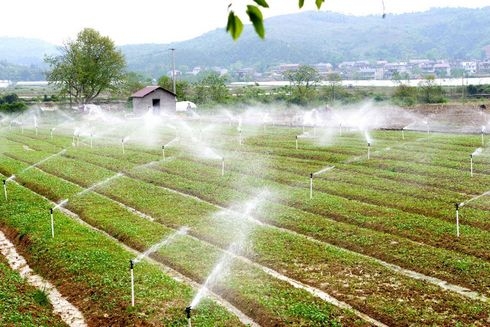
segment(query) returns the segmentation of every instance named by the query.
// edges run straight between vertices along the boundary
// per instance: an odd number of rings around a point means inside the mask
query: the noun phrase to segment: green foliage
[[[264,0],[253,0],[258,6],[251,5],[247,5],[246,13],[255,30],[256,33],[262,40],[265,36],[265,30],[262,12],[259,7],[265,8],[269,8],[268,3]],[[239,17],[235,14],[233,10],[229,11],[227,23],[226,30],[232,36],[233,40],[237,40],[240,36],[242,32],[243,28],[243,24]],[[320,9],[325,0],[315,0],[315,3],[318,9]],[[298,5],[300,9],[304,6],[304,0],[299,0]],[[229,7],[232,5],[230,3]]]
[[[246,12],[248,16],[254,27],[255,31],[258,35],[262,40],[265,36],[265,30],[263,22],[263,18],[262,14],[260,10],[257,6],[249,5],[247,6],[247,10]]]
[[[229,32],[234,40],[237,40],[240,36],[243,30],[243,24],[239,17],[235,15],[233,11],[230,11],[228,18],[226,29],[227,32]]]
[[[78,33],[77,40],[67,42],[61,49],[61,55],[57,56],[48,56],[44,59],[50,66],[51,70],[47,78],[50,83],[56,85],[60,90],[61,94],[72,96],[77,103],[89,103],[103,92],[107,91],[112,92],[118,91],[123,84],[124,78],[125,60],[121,52],[115,48],[114,42],[110,38],[102,36],[94,29],[87,28]]]
[[[226,77],[222,76],[215,72],[205,72],[202,77],[201,80],[193,84],[193,91],[190,97],[193,102],[200,104],[223,104],[228,102],[230,98],[230,93],[226,85]]]
[[[435,76],[430,75],[426,77],[424,81],[419,85],[419,100],[421,103],[425,103],[429,104],[434,103],[445,103],[444,95],[444,91],[441,86],[435,83]]]
[[[314,67],[303,65],[299,66],[297,70],[290,70],[285,72],[284,76],[290,83],[291,93],[290,102],[301,105],[306,105],[309,101],[313,100],[317,93],[316,88],[317,85],[320,81],[320,76],[318,72]]]
[[[414,87],[402,83],[396,87],[392,97],[392,101],[396,104],[402,106],[412,106],[416,104],[417,102],[417,89]]]
[[[23,111],[27,109],[27,105],[21,100],[18,98],[17,94],[11,93],[13,94],[8,94],[0,97],[0,111],[5,112],[11,113],[15,112],[19,112]]]
[[[175,84],[176,90],[176,94],[177,98],[179,101],[184,100],[188,98],[191,91],[191,87],[190,83],[184,80],[176,80]],[[172,79],[168,76],[167,75],[163,75],[158,79],[157,84],[162,87],[170,91],[173,91],[173,83]]]

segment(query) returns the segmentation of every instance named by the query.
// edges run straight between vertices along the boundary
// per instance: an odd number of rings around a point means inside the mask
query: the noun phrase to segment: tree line
[[[284,72],[282,77],[289,82],[287,86],[265,89],[256,84],[233,89],[229,88],[227,77],[213,71],[199,73],[193,82],[182,79],[176,80],[175,91],[178,101],[189,100],[201,106],[210,106],[220,104],[247,103],[258,102],[267,103],[278,101],[298,105],[309,105],[323,103],[349,103],[371,98],[379,101],[390,100],[397,104],[409,106],[418,103],[439,103],[447,101],[445,91],[440,85],[436,85],[434,76],[427,76],[423,83],[416,87],[410,86],[399,78],[393,81],[395,86],[392,94],[384,94],[342,86],[340,74],[332,73],[323,78],[314,67],[302,65],[298,69]],[[79,33],[77,39],[66,43],[61,49],[61,55],[44,58],[51,68],[47,77],[49,83],[56,86],[60,96],[79,104],[84,104],[92,102],[101,95],[109,95],[119,98],[126,98],[136,91],[155,82],[133,72],[127,72],[124,56],[115,46],[111,39],[90,28],[86,28]],[[165,75],[158,79],[157,84],[168,90],[173,90],[173,80]]]

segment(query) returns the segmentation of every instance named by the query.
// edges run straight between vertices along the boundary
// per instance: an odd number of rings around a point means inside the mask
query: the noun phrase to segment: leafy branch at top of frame
[[[246,13],[250,21],[251,21],[258,36],[263,39],[265,36],[265,32],[264,21],[262,13],[261,8],[270,8],[266,0],[252,0],[257,5],[247,5]],[[240,36],[243,30],[244,25],[240,18],[236,14],[232,9],[231,11],[232,2],[228,6],[229,12],[227,22],[226,31],[231,35],[234,40],[237,40]],[[315,2],[317,9],[320,9],[325,0],[315,0]],[[298,7],[301,9],[304,5],[305,0],[298,0]]]

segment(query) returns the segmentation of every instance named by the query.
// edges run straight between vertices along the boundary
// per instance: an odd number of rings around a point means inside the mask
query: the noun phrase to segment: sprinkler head
[[[310,173],[310,179],[314,178],[313,177],[313,173]]]
[[[52,216],[53,212],[53,208],[50,208],[50,213]]]
[[[296,135],[296,141],[298,139],[298,135]]]
[[[470,158],[473,158],[473,154],[470,154]]]
[[[371,145],[370,142],[367,143],[368,147],[372,146]]]
[[[191,310],[192,310],[191,306],[189,306],[185,308],[185,311],[187,319],[190,319],[191,317]]]
[[[459,210],[459,208],[460,204],[458,203],[456,203],[454,204],[457,211]]]
[[[129,260],[130,264],[130,268],[132,271],[134,267],[134,263],[132,259]]]
[[[6,185],[6,180],[4,178],[3,183],[3,185]]]
[[[162,145],[162,150],[164,150],[165,146],[166,145]]]

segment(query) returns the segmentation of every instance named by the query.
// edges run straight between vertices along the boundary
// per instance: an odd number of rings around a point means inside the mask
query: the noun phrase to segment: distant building
[[[131,95],[133,107],[133,112],[136,114],[140,114],[148,112],[150,109],[154,114],[159,115],[163,111],[174,113],[176,110],[176,94],[159,86],[148,86]]]

